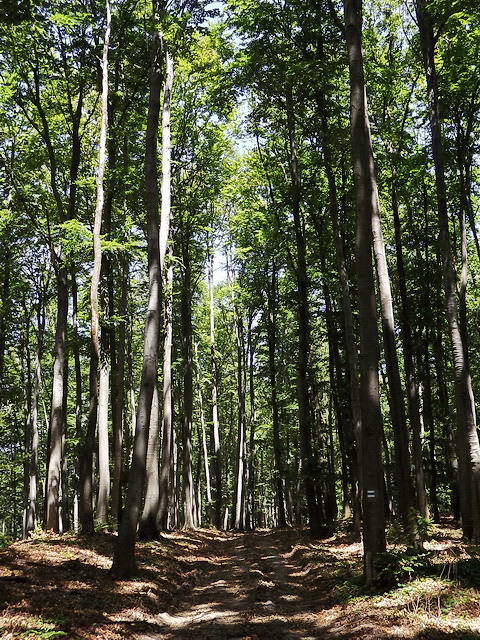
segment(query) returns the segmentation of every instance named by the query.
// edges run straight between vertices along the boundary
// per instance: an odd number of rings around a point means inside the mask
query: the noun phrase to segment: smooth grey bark
[[[277,344],[277,286],[278,268],[274,259],[272,262],[272,273],[267,285],[267,298],[268,302],[267,315],[267,333],[269,360],[269,369],[271,400],[273,446],[275,466],[275,488],[277,500],[278,514],[278,527],[287,527],[284,486],[285,481],[284,476],[284,453],[282,444],[278,397],[276,352]]]
[[[360,476],[361,460],[361,413],[358,356],[358,348],[355,335],[349,279],[343,243],[340,218],[340,210],[338,197],[337,182],[333,165],[332,141],[330,131],[330,125],[327,108],[323,94],[318,91],[317,96],[317,104],[321,119],[322,145],[328,188],[329,204],[328,208],[332,227],[335,250],[335,259],[341,291],[341,302],[344,326],[345,340],[345,348],[348,371],[350,401],[353,424],[353,434],[346,424],[345,445],[349,458],[352,473],[353,493],[352,499],[354,524],[355,529],[359,534],[361,525],[361,480]]]
[[[162,432],[162,456],[159,483],[159,497],[158,524],[160,531],[166,531],[168,527],[168,517],[173,485],[170,481],[173,464],[173,449],[172,390],[172,349],[173,327],[172,315],[173,297],[173,263],[171,260],[167,269],[166,283],[164,287],[165,321],[165,327],[163,353],[163,409]]]
[[[372,258],[373,240],[372,221],[377,212],[376,184],[365,88],[362,45],[362,0],[344,0],[345,33],[347,45],[350,81],[351,137],[356,210],[356,265],[359,305],[360,353],[360,392],[362,416],[362,455],[364,572],[367,585],[375,581],[375,557],[386,550],[383,470],[382,459],[382,440],[383,426],[379,395],[379,349],[374,274]]]
[[[123,449],[124,433],[124,405],[125,383],[126,341],[126,319],[128,295],[129,266],[126,257],[121,257],[120,312],[122,318],[118,328],[118,340],[116,370],[112,374],[116,377],[115,394],[111,401],[115,404],[115,412],[112,411],[113,453],[112,503],[112,521],[118,526],[120,519],[122,500]]]
[[[242,531],[245,527],[245,487],[246,465],[246,434],[247,422],[246,411],[245,390],[246,384],[245,371],[244,336],[243,323],[243,319],[237,307],[236,301],[234,299],[234,318],[237,359],[237,396],[238,412],[237,445],[235,474],[233,522],[234,528]]]
[[[30,455],[28,467],[28,491],[24,531],[25,537],[28,537],[35,528],[37,521],[37,504],[38,463],[39,429],[38,420],[40,393],[41,389],[41,361],[43,350],[43,344],[45,328],[45,312],[41,293],[39,291],[39,300],[37,306],[37,343],[35,355],[33,392],[32,396],[31,417],[31,437],[29,451]]]
[[[58,263],[56,272],[57,294],[57,309],[55,337],[51,413],[49,433],[47,479],[46,480],[46,502],[45,529],[60,532],[59,504],[61,477],[63,429],[64,423],[64,398],[66,355],[66,335],[68,315],[68,295],[67,272],[63,262]]]
[[[431,2],[424,0],[416,0],[416,13],[420,36],[427,87],[428,111],[435,176],[439,230],[439,245],[441,250],[443,283],[445,296],[445,308],[448,324],[455,378],[455,394],[457,429],[458,468],[460,491],[460,504],[463,534],[468,539],[480,540],[480,447],[476,424],[475,402],[465,343],[462,335],[456,295],[456,279],[455,266],[450,237],[442,130],[439,110],[437,80],[435,60],[435,41],[433,23],[431,13]]]
[[[323,524],[320,510],[315,491],[316,465],[312,448],[312,439],[313,417],[309,386],[309,364],[311,337],[310,308],[309,301],[309,282],[306,259],[306,242],[304,224],[301,207],[301,184],[297,153],[293,97],[291,88],[287,88],[286,105],[290,182],[290,202],[292,209],[294,225],[296,257],[295,271],[297,290],[298,352],[297,361],[297,391],[300,449],[302,460],[302,471],[309,518],[310,533],[314,537],[320,537],[323,533]]]
[[[392,424],[395,458],[395,471],[397,490],[398,510],[409,544],[415,547],[419,544],[416,529],[416,523],[413,513],[415,506],[414,489],[412,481],[408,434],[405,410],[395,335],[395,323],[391,288],[380,216],[380,211],[376,182],[373,185],[373,197],[375,201],[372,211],[372,224],[373,246],[377,276],[382,322],[383,344],[389,390],[389,396],[390,416]]]
[[[107,496],[105,470],[108,475],[108,432],[105,439],[105,421],[100,422],[98,413],[100,380],[99,371],[100,364],[103,369],[102,391],[105,396],[105,362],[101,362],[99,307],[99,292],[101,275],[102,259],[101,236],[105,197],[105,188],[104,181],[107,153],[108,105],[108,55],[111,25],[111,16],[109,0],[106,0],[106,23],[102,59],[101,121],[99,140],[99,148],[96,175],[96,201],[93,231],[93,268],[90,287],[91,324],[90,331],[90,362],[89,385],[90,400],[86,441],[83,456],[88,457],[84,464],[85,473],[91,474],[92,468],[91,457],[94,451],[90,448],[97,426],[99,433],[99,491],[97,505],[97,518],[101,524],[106,524],[107,506],[105,500]],[[82,532],[91,534],[94,530],[91,515],[91,494],[82,496]],[[84,478],[84,487],[89,487],[89,481]],[[107,452],[103,451],[106,439]],[[107,461],[105,465],[105,452]]]
[[[212,502],[210,471],[209,457],[207,441],[205,419],[203,404],[203,396],[201,386],[200,364],[198,356],[198,346],[196,341],[194,345],[196,379],[198,403],[200,423],[200,431],[199,438],[201,441],[203,461],[204,463],[205,487],[208,507],[209,509]]]
[[[415,475],[416,502],[419,512],[424,518],[428,518],[428,505],[425,481],[421,433],[421,417],[419,391],[415,373],[414,346],[411,324],[410,309],[406,284],[406,280],[399,209],[397,193],[397,176],[394,162],[392,168],[391,191],[392,208],[394,225],[397,271],[401,306],[401,323],[403,354],[410,423],[412,433],[413,455]]]
[[[161,37],[159,31],[154,31],[152,40],[149,99],[147,118],[145,169],[145,201],[147,213],[147,239],[149,294],[144,337],[144,348],[142,372],[138,401],[132,459],[129,475],[125,507],[122,517],[113,557],[112,574],[118,578],[130,578],[135,570],[135,546],[146,474],[146,462],[150,415],[157,374],[157,365],[159,341],[161,278],[159,240],[159,203],[157,157],[157,142],[160,107],[160,96],[162,84],[161,61]],[[153,8],[154,19],[158,20],[157,6],[154,1]]]
[[[246,498],[246,508],[245,525],[247,530],[254,530],[255,524],[255,432],[257,421],[255,394],[255,383],[254,362],[255,351],[252,336],[252,331],[253,316],[250,312],[248,320],[247,338],[248,366],[249,392],[249,410],[248,423],[249,429],[248,452],[248,457],[246,485],[247,489]]]
[[[218,407],[218,367],[215,343],[215,317],[214,296],[213,273],[213,262],[214,256],[211,248],[208,267],[208,282],[209,304],[210,346],[212,374],[212,388],[211,392],[212,414],[213,460],[215,486],[215,507],[214,524],[218,529],[222,529],[222,505],[223,501],[222,490],[222,465],[220,443],[220,431]]]
[[[173,82],[173,61],[162,37],[162,46],[165,50],[165,80],[163,90],[162,121],[162,163],[161,204],[159,238],[159,253],[162,284],[166,275],[165,270],[165,258],[167,249],[170,225],[171,207],[171,134],[170,130],[171,110],[171,97]],[[159,474],[160,438],[160,430],[158,389],[156,385],[152,407],[147,457],[146,492],[144,506],[139,529],[139,536],[144,539],[153,539],[158,537],[159,531],[159,521],[164,519],[164,515],[159,516],[160,504],[160,478]],[[164,385],[163,400],[168,402],[168,392],[165,398],[165,385],[171,385],[171,372],[166,372],[164,367]],[[166,346],[166,341],[171,340],[171,336],[164,335],[164,351]],[[168,333],[170,327],[164,326],[165,332]],[[168,490],[168,483],[161,488]],[[169,432],[166,443],[168,448]],[[167,414],[171,409],[167,407]],[[162,511],[166,507],[162,504]],[[165,313],[165,321],[168,321]]]
[[[192,439],[193,417],[193,356],[192,352],[193,344],[192,311],[192,279],[189,248],[189,237],[185,237],[182,243],[183,269],[183,278],[181,296],[181,315],[183,346],[183,361],[184,365],[183,386],[183,489],[184,515],[184,529],[194,529],[194,493],[192,463]]]
[[[159,533],[157,521],[159,504],[159,469],[160,435],[159,425],[160,419],[160,410],[158,388],[158,382],[155,383],[151,409],[146,464],[146,487],[144,503],[142,514],[140,520],[138,534],[140,539],[148,540],[157,538]]]

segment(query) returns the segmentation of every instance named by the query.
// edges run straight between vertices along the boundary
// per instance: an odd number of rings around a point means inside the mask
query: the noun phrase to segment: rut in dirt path
[[[140,636],[138,640],[175,640],[193,638],[197,640],[217,639],[284,640],[304,640],[328,637],[328,628],[320,626],[304,580],[306,574],[301,557],[294,553],[287,534],[267,532],[256,532],[249,534],[234,534],[228,537],[217,537],[209,541],[206,555],[208,559],[201,563],[200,572],[196,585],[174,612],[161,613],[158,617],[160,632]]]

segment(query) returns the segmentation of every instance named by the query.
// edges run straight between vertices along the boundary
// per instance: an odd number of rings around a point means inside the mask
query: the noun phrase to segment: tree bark
[[[112,519],[115,524],[119,525],[122,505],[122,488],[123,458],[122,454],[124,437],[124,405],[125,383],[126,337],[129,270],[128,262],[125,256],[121,257],[121,275],[120,312],[122,319],[119,324],[118,333],[118,345],[116,369],[112,374],[116,377],[115,394],[111,401],[115,403],[115,412],[112,412],[113,454],[112,506]]]
[[[238,414],[237,443],[236,468],[235,475],[233,524],[234,528],[243,531],[245,527],[245,490],[246,462],[245,458],[246,448],[246,426],[245,375],[245,364],[243,320],[234,299],[234,317],[236,341],[237,361],[237,392]]]
[[[181,298],[181,314],[183,345],[184,374],[183,379],[183,409],[184,413],[183,428],[183,490],[184,512],[184,529],[194,529],[194,495],[192,463],[192,437],[193,415],[193,372],[192,349],[193,345],[192,312],[191,304],[192,296],[191,267],[189,249],[189,238],[183,238],[182,246],[183,262],[183,278]]]
[[[103,49],[102,64],[101,121],[99,144],[99,151],[96,178],[96,202],[93,232],[93,269],[90,290],[91,320],[90,339],[90,358],[89,389],[90,399],[87,430],[82,457],[82,479],[81,483],[82,491],[80,518],[83,533],[94,533],[92,502],[93,448],[98,416],[99,390],[99,368],[101,361],[100,343],[99,300],[99,295],[102,261],[101,236],[105,197],[104,180],[107,150],[108,106],[108,54],[111,25],[110,0],[106,0],[106,24]],[[97,504],[99,520],[102,524],[106,522],[105,485],[105,453],[103,449],[105,442],[104,424],[99,425],[99,469],[102,476],[99,489],[99,500]],[[108,465],[108,433],[107,435],[107,467]]]
[[[157,141],[160,106],[160,95],[162,83],[161,66],[161,36],[156,30],[153,35],[151,55],[150,88],[147,121],[145,169],[149,290],[149,296],[144,338],[144,348],[142,373],[139,393],[132,461],[129,475],[125,509],[123,513],[113,558],[112,573],[116,578],[129,578],[135,570],[135,545],[146,473],[146,462],[150,415],[157,374],[158,344],[159,340],[161,276],[159,242],[159,204],[157,158]],[[153,6],[154,18],[158,20],[156,2]]]
[[[428,518],[428,506],[425,486],[424,467],[422,450],[420,401],[415,373],[413,336],[411,327],[410,310],[407,291],[401,231],[397,192],[397,179],[394,159],[392,166],[392,175],[391,194],[395,236],[397,271],[401,305],[401,320],[403,353],[410,423],[412,432],[413,454],[414,461],[417,507],[422,517]]]
[[[46,508],[45,529],[58,533],[60,529],[59,512],[59,502],[61,478],[63,429],[64,423],[64,395],[66,356],[66,335],[68,315],[68,295],[67,272],[63,262],[59,262],[56,273],[57,293],[57,308],[53,373],[52,403],[49,433],[48,460],[46,488]]]
[[[207,504],[209,510],[212,502],[210,470],[208,449],[206,433],[205,418],[203,404],[203,396],[201,386],[200,364],[198,356],[198,347],[196,342],[194,346],[196,365],[196,378],[198,401],[200,424],[200,436],[204,466]]]
[[[215,318],[214,297],[213,274],[213,252],[212,248],[209,256],[208,277],[209,309],[210,331],[210,342],[212,377],[212,424],[213,446],[213,460],[215,484],[215,509],[214,524],[218,529],[222,529],[222,505],[223,501],[222,490],[222,466],[220,444],[220,431],[218,411],[218,368],[215,344]]]
[[[415,508],[414,491],[411,476],[411,469],[408,434],[395,335],[395,324],[391,289],[383,235],[381,224],[378,197],[375,183],[373,195],[375,200],[372,221],[373,245],[377,276],[382,322],[383,342],[388,384],[390,392],[389,396],[390,414],[392,426],[395,456],[395,471],[397,488],[398,510],[409,544],[415,547],[419,544],[417,537],[415,520],[412,514]]]
[[[39,441],[38,414],[41,386],[41,361],[43,350],[43,343],[45,327],[45,315],[43,297],[39,291],[39,298],[37,309],[37,346],[35,355],[34,378],[31,417],[31,433],[30,452],[28,480],[28,495],[25,522],[25,537],[28,537],[35,528],[37,521],[37,510],[36,506],[37,496],[38,470],[38,453]]]
[[[344,0],[345,28],[349,65],[350,83],[351,133],[354,181],[357,214],[356,231],[356,266],[358,286],[360,343],[360,392],[362,416],[362,439],[363,521],[364,571],[367,584],[372,584],[375,579],[375,557],[386,549],[384,499],[384,483],[382,463],[382,435],[383,427],[379,396],[379,380],[378,376],[379,352],[374,276],[372,259],[373,239],[372,222],[377,213],[376,181],[365,90],[362,45],[362,0]]]
[[[279,527],[286,527],[287,523],[285,503],[284,484],[284,455],[282,443],[278,399],[276,356],[277,332],[277,287],[278,269],[275,260],[272,260],[272,269],[271,282],[268,283],[267,294],[268,303],[267,316],[267,332],[269,363],[270,390],[271,394],[272,424],[273,446],[275,466],[275,488],[277,500],[278,512],[278,523]]]
[[[166,283],[164,290],[165,318],[165,327],[163,357],[163,406],[162,439],[162,457],[159,484],[159,497],[158,524],[160,531],[166,531],[168,527],[168,518],[171,493],[174,486],[169,482],[172,471],[173,442],[172,397],[172,347],[173,325],[172,319],[173,293],[173,263],[168,264]]]
[[[353,434],[347,426],[345,445],[349,451],[349,458],[352,469],[353,495],[353,514],[355,531],[360,534],[361,518],[361,484],[360,480],[361,454],[361,415],[358,358],[358,349],[355,336],[349,279],[346,262],[341,229],[337,185],[333,164],[329,120],[323,94],[319,91],[316,98],[321,120],[322,136],[323,142],[322,146],[328,187],[329,205],[329,212],[333,233],[335,249],[335,259],[341,291],[341,301],[345,335],[345,348],[348,371],[350,400],[353,423]]]
[[[435,175],[439,229],[439,243],[442,259],[443,284],[445,293],[445,305],[450,337],[455,378],[455,392],[460,493],[460,503],[463,534],[468,539],[480,540],[480,448],[476,425],[475,403],[466,350],[459,319],[458,306],[456,296],[456,279],[454,258],[450,238],[441,122],[439,112],[437,82],[435,59],[435,43],[432,17],[430,13],[431,3],[424,0],[416,0],[416,11],[426,77],[428,100],[428,110]]]
[[[287,118],[290,182],[290,195],[294,224],[296,251],[297,316],[298,326],[297,392],[299,429],[303,479],[309,517],[310,534],[314,537],[320,537],[323,533],[323,524],[315,493],[316,467],[312,449],[312,429],[313,421],[308,377],[311,336],[309,298],[308,300],[309,279],[307,270],[305,230],[302,218],[301,205],[301,185],[298,164],[292,91],[288,88],[287,95]]]
[[[160,410],[158,392],[158,382],[156,382],[153,397],[151,409],[147,452],[146,465],[146,487],[144,504],[139,526],[138,534],[140,539],[149,540],[158,538],[159,533],[157,521],[159,504],[159,456],[160,446],[159,413]]]

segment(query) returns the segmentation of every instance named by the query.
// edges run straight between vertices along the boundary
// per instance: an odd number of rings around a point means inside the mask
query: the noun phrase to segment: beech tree
[[[218,7],[197,0],[141,5],[130,0],[115,2],[56,1],[0,18],[0,468],[0,531],[10,538],[30,537],[38,526],[54,532],[118,532],[111,573],[121,579],[134,575],[136,538],[159,540],[170,529],[210,527],[248,531],[258,528],[307,526],[313,538],[323,538],[342,525],[363,541],[365,580],[371,587],[381,575],[388,537],[396,528],[409,554],[421,551],[430,520],[460,522],[464,538],[475,541],[480,534],[479,451],[475,404],[478,393],[478,319],[480,245],[478,235],[479,17],[473,0],[364,3],[359,0],[274,3],[231,0]]]

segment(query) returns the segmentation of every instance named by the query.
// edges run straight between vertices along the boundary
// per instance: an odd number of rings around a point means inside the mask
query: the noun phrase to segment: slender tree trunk
[[[167,248],[170,229],[171,205],[171,155],[172,151],[171,140],[171,105],[173,85],[174,73],[173,61],[167,48],[165,48],[165,81],[163,91],[162,124],[162,172],[161,195],[161,216],[159,241],[162,276],[166,277],[165,257],[167,252]]]
[[[416,0],[416,9],[426,77],[428,100],[428,113],[430,126],[432,150],[435,172],[438,220],[439,224],[439,245],[442,257],[443,282],[445,293],[445,304],[451,344],[455,378],[455,392],[457,427],[457,441],[459,468],[460,498],[463,534],[468,539],[480,540],[480,448],[476,424],[475,403],[465,344],[462,335],[456,297],[456,279],[454,259],[450,239],[441,123],[439,112],[437,82],[435,60],[435,42],[432,19],[430,14],[431,2],[423,0]]]
[[[99,384],[97,429],[98,433],[98,489],[96,507],[96,519],[99,524],[103,525],[107,524],[108,518],[108,509],[110,493],[110,462],[109,451],[108,418],[110,376],[107,349],[103,347],[101,355]],[[102,336],[102,343],[104,342],[105,336]]]
[[[210,329],[210,341],[212,376],[212,424],[213,446],[213,460],[215,484],[215,509],[214,524],[218,529],[222,529],[222,504],[223,500],[222,491],[222,468],[220,444],[220,430],[218,412],[218,369],[215,345],[215,317],[214,298],[213,275],[213,249],[211,248],[209,259],[208,276],[209,309]]]
[[[249,357],[248,376],[249,374],[249,404],[250,408],[249,419],[249,428],[248,458],[247,479],[246,522],[247,530],[254,530],[255,500],[255,432],[257,420],[256,414],[254,368],[254,349],[252,337],[252,327],[253,317],[250,313],[248,323],[247,346]]]
[[[166,72],[163,93],[162,122],[162,173],[161,196],[161,216],[159,242],[160,250],[160,260],[163,288],[164,323],[163,364],[163,410],[162,433],[162,457],[158,491],[156,523],[157,530],[166,530],[168,526],[169,494],[169,481],[171,469],[172,445],[172,373],[171,368],[173,327],[172,323],[173,263],[166,264],[166,259],[170,226],[171,204],[171,103],[173,84],[173,61],[166,47],[165,52],[165,60]]]
[[[352,467],[353,497],[353,511],[355,532],[360,533],[361,521],[361,480],[360,476],[361,458],[361,417],[360,394],[357,345],[355,336],[349,279],[341,230],[337,185],[333,164],[330,129],[330,124],[323,95],[320,91],[317,95],[317,104],[320,112],[323,143],[323,151],[328,188],[329,202],[329,212],[334,237],[336,265],[341,289],[341,301],[345,335],[345,349],[347,362],[351,410],[353,422],[353,434],[345,433],[349,442],[346,446],[350,448],[350,463]]]
[[[268,307],[267,335],[269,356],[269,368],[271,399],[272,417],[272,426],[273,444],[275,467],[275,489],[277,498],[279,527],[287,527],[287,522],[285,505],[284,484],[284,454],[282,444],[280,418],[279,413],[277,379],[276,354],[277,332],[277,286],[278,270],[275,262],[273,259],[271,281],[267,289]]]
[[[395,324],[391,289],[385,250],[385,246],[381,224],[378,197],[375,183],[373,196],[376,201],[373,210],[372,224],[373,244],[378,284],[382,322],[384,352],[389,390],[390,417],[392,422],[392,426],[395,456],[395,469],[399,514],[410,545],[417,547],[419,543],[417,537],[415,521],[412,513],[415,508],[414,489],[411,477],[411,467],[407,426],[395,336]]]
[[[378,370],[379,362],[379,347],[373,265],[372,260],[373,238],[372,223],[378,202],[376,195],[376,183],[365,89],[362,46],[362,0],[344,0],[345,25],[350,77],[351,135],[357,217],[356,230],[356,265],[358,285],[360,344],[360,391],[362,418],[362,439],[363,519],[364,570],[367,584],[372,584],[375,579],[375,557],[386,549],[384,499],[384,483],[382,463],[382,416],[380,407]]]
[[[425,486],[424,468],[422,451],[420,401],[418,391],[418,387],[415,375],[414,354],[414,348],[410,316],[410,310],[407,292],[398,202],[397,195],[397,181],[395,165],[392,164],[392,182],[391,186],[392,206],[394,222],[396,254],[397,270],[401,304],[402,341],[405,373],[407,388],[409,415],[412,432],[413,453],[415,473],[415,484],[418,510],[424,518],[428,518],[428,511],[427,496]]]
[[[112,519],[115,524],[119,525],[122,503],[122,480],[123,468],[122,455],[124,436],[124,405],[125,383],[126,337],[126,330],[128,294],[129,267],[127,259],[122,255],[121,262],[121,278],[120,313],[122,317],[118,330],[118,345],[116,369],[112,374],[116,377],[115,394],[111,401],[115,403],[115,412],[112,412],[113,454],[112,508]]]
[[[57,290],[57,315],[56,320],[53,374],[52,403],[49,433],[47,474],[46,485],[46,502],[45,529],[59,532],[60,528],[59,513],[59,502],[61,478],[64,404],[64,395],[66,356],[66,335],[68,315],[68,295],[67,272],[63,263],[59,261],[56,274]]]
[[[80,495],[80,460],[82,453],[82,449],[81,444],[83,436],[82,429],[82,379],[80,353],[80,344],[78,332],[78,291],[76,277],[72,269],[71,276],[72,306],[72,350],[74,359],[75,381],[75,435],[78,442],[75,464],[74,506],[74,530],[77,531],[79,526],[78,515]]]
[[[315,493],[316,467],[312,449],[312,429],[313,421],[308,377],[310,348],[311,341],[310,312],[308,295],[309,283],[306,259],[306,247],[304,223],[302,219],[301,204],[301,187],[297,156],[292,92],[289,88],[287,92],[287,118],[290,178],[290,196],[295,229],[297,302],[298,334],[297,389],[299,429],[300,435],[300,448],[302,459],[302,468],[309,519],[310,530],[312,537],[320,537],[323,533],[323,524]]]
[[[194,523],[194,494],[192,464],[192,436],[193,414],[193,373],[192,350],[193,331],[192,326],[192,293],[191,270],[188,239],[184,239],[182,248],[184,268],[181,301],[181,314],[183,345],[184,373],[184,389],[183,402],[184,406],[183,437],[183,479],[184,523],[185,529],[194,529]]]
[[[90,399],[87,430],[81,460],[81,489],[80,516],[82,532],[89,534],[94,532],[92,498],[93,468],[93,454],[98,415],[99,389],[99,370],[101,355],[100,351],[99,294],[102,260],[101,238],[102,222],[104,207],[104,179],[106,160],[106,151],[108,120],[108,53],[111,25],[111,20],[109,0],[106,1],[106,25],[103,50],[102,65],[101,126],[100,130],[99,151],[96,179],[96,202],[93,232],[93,268],[90,291],[91,316],[89,389]],[[102,477],[99,508],[100,523],[106,522],[106,505],[101,501],[105,498],[104,453],[102,450]],[[104,446],[105,434],[99,432],[99,440]]]
[[[113,558],[112,573],[116,578],[126,578],[131,576],[135,570],[135,545],[146,473],[146,461],[150,416],[157,373],[158,344],[159,340],[161,279],[159,241],[159,204],[157,158],[157,141],[160,106],[160,94],[162,85],[161,64],[161,36],[156,30],[153,36],[151,55],[150,90],[147,120],[145,168],[149,289],[149,296],[144,338],[144,349],[142,373],[138,403],[132,461],[129,475],[125,509],[123,513]],[[157,8],[155,2],[153,8],[154,18],[158,21]]]
[[[61,484],[61,503],[60,526],[60,532],[64,533],[70,530],[70,505],[68,488],[69,484],[68,469],[68,454],[67,439],[68,435],[67,412],[68,388],[68,350],[67,352],[65,366],[64,370],[63,403],[64,408],[63,413],[62,444],[62,449],[61,453],[62,461]]]
[[[158,382],[156,382],[153,397],[151,409],[147,452],[146,465],[146,487],[144,504],[139,526],[138,534],[140,539],[149,540],[158,538],[159,532],[157,522],[159,503],[159,457],[160,445],[159,412],[160,410],[158,392]]]
[[[432,412],[432,397],[429,348],[430,340],[430,327],[427,325],[425,329],[424,352],[424,373],[423,378],[424,382],[422,398],[423,400],[423,418],[425,430],[429,436],[429,451],[430,473],[430,497],[434,522],[439,524],[440,518],[438,503],[438,476],[435,451],[436,444],[435,429],[435,425]]]
[[[245,458],[246,448],[246,429],[245,370],[244,339],[243,320],[239,311],[235,300],[233,300],[237,358],[237,392],[238,414],[237,445],[236,465],[234,495],[234,503],[233,524],[234,528],[243,531],[245,527],[245,490],[246,462]]]
[[[167,271],[166,285],[164,289],[165,317],[165,327],[163,357],[163,417],[162,440],[162,457],[159,484],[159,499],[158,522],[160,531],[166,531],[168,527],[168,516],[173,486],[170,482],[170,477],[172,472],[173,440],[172,401],[172,347],[173,325],[172,319],[173,269],[173,262],[169,263]]]
[[[31,434],[30,451],[27,504],[25,522],[25,537],[28,537],[35,528],[37,521],[37,510],[36,506],[37,496],[38,470],[38,456],[39,438],[38,415],[41,385],[41,361],[43,350],[43,343],[45,327],[45,316],[42,297],[40,297],[37,309],[37,345],[35,357],[33,393],[31,415]]]
[[[10,279],[11,257],[11,253],[7,240],[4,244],[3,252],[3,270],[2,295],[2,305],[0,309],[0,395],[4,390],[4,374],[5,364],[6,336],[7,308],[10,296]]]
[[[198,347],[196,342],[194,346],[196,365],[196,379],[198,398],[198,402],[200,422],[200,437],[202,448],[202,452],[204,464],[204,472],[205,476],[206,492],[208,507],[209,509],[212,502],[211,488],[210,469],[205,422],[205,418],[203,406],[203,396],[201,386],[200,364],[198,356]]]

